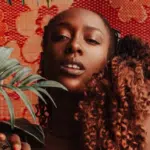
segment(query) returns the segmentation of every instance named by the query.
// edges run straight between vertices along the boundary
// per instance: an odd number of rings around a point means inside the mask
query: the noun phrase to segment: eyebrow
[[[98,28],[90,26],[85,26],[85,28],[91,30],[95,30],[99,32],[103,35],[104,35],[102,31],[103,30],[101,30]]]
[[[56,26],[60,26],[70,28],[68,29],[73,29],[72,25],[70,23],[66,22],[58,22],[60,23],[56,24]]]
[[[59,23],[55,25],[57,26],[61,26],[66,27],[70,29],[73,29],[72,25],[70,23],[66,22],[59,22]],[[104,35],[102,31],[98,28],[91,26],[87,25],[83,28],[90,30],[95,30],[99,32],[103,35]]]

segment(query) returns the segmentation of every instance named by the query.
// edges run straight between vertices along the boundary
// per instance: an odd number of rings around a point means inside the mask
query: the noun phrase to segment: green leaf
[[[0,55],[1,53],[0,58],[1,61],[1,58],[6,59],[10,56],[13,50],[13,48],[4,47],[0,47]],[[11,2],[11,1],[10,0],[10,2]]]
[[[5,62],[6,63],[8,59],[0,58],[0,69],[2,71],[4,70],[2,69],[1,68],[5,66]]]
[[[23,91],[22,91],[18,88],[8,85],[6,85],[6,87],[16,92],[20,97],[29,111],[31,115],[35,122],[36,122],[36,117],[33,109],[31,103],[28,98],[24,93]]]
[[[21,90],[29,90],[36,94],[37,96],[41,98],[42,102],[43,101],[46,105],[47,103],[43,97],[40,93],[40,92],[37,91],[36,88],[35,88],[31,86],[24,86],[26,87],[22,87]]]
[[[12,4],[11,0],[7,0],[7,4],[8,2],[11,6]]]
[[[39,75],[35,74],[36,75],[30,75],[23,80],[20,84],[19,87],[23,86],[36,81],[41,80],[45,80],[45,78]]]
[[[5,71],[5,70],[10,68],[16,65],[19,65],[19,61],[16,59],[8,59],[4,62],[2,62],[4,63],[0,65],[0,73]]]
[[[49,8],[49,4],[50,0],[46,0],[47,1],[47,5]]]
[[[7,0],[7,3],[9,3],[10,5],[12,5],[12,1],[11,0]],[[49,2],[50,0],[46,0],[47,1],[47,5],[49,7]],[[22,3],[23,5],[25,4],[25,1],[24,0],[22,0]],[[37,3],[39,5],[39,0],[37,0]],[[52,1],[52,0],[51,0]]]
[[[67,91],[68,91],[66,87],[59,83],[59,82],[51,80],[46,80],[48,81],[41,81],[37,83],[34,84],[34,86],[45,87],[52,87],[61,88]]]
[[[45,94],[52,102],[57,109],[57,106],[53,99],[48,92],[44,89],[39,87],[35,87],[36,89],[36,90],[40,91],[40,92]]]
[[[0,80],[3,80],[9,76],[15,73],[23,67],[19,65],[17,65],[7,70],[0,75]]]
[[[13,79],[11,80],[10,84],[12,84],[12,85],[16,82],[18,82],[22,80],[24,78],[31,72],[31,68],[25,67],[24,68],[17,72],[17,73]]]
[[[25,1],[23,0],[22,1],[23,6],[25,3]]]
[[[15,123],[14,127],[15,133],[20,135],[22,138],[22,136],[25,137],[26,141],[27,141],[32,139],[32,143],[36,144],[37,147],[41,147],[41,144],[44,145],[45,138],[44,133],[41,127],[37,125],[33,124],[27,120],[23,118],[17,118],[19,119],[15,119]],[[10,121],[0,121],[0,132],[7,133],[11,133],[10,130],[11,130],[10,125],[11,127]],[[36,148],[35,149],[33,148],[32,150],[35,150]],[[11,149],[6,149],[9,150]]]
[[[5,90],[4,91],[2,87],[0,87],[0,92],[4,97],[8,106],[8,108],[10,116],[11,128],[13,129],[14,128],[14,124],[15,120],[14,118],[15,114],[14,116],[14,111],[12,103],[8,95]]]
[[[39,1],[41,0],[37,0],[37,4],[39,7]]]
[[[5,64],[8,59],[8,58],[12,52],[13,49],[12,48],[0,47],[0,55],[1,53],[0,58],[0,69],[1,67],[1,66],[5,65]]]
[[[35,128],[41,133],[42,137],[44,137],[45,140],[45,136],[43,128],[40,126],[40,125]]]

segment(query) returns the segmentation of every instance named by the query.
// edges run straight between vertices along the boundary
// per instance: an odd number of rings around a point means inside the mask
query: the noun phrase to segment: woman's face
[[[49,29],[48,43],[44,50],[44,76],[51,80],[55,80],[61,83],[68,88],[71,92],[82,92],[84,89],[87,82],[91,77],[93,73],[97,73],[105,67],[107,60],[107,56],[110,42],[109,39],[109,33],[106,26],[105,26],[103,21],[100,16],[90,11],[82,9],[77,8],[73,8],[64,12],[57,16],[55,20]]]

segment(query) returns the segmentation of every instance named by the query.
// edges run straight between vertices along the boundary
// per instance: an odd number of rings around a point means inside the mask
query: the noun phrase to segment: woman
[[[39,116],[41,125],[47,124],[45,131],[46,138],[45,143],[47,150],[95,150],[99,149],[110,150],[143,150],[146,146],[146,135],[144,135],[149,129],[143,129],[144,125],[143,120],[150,120],[148,116],[149,95],[149,83],[150,73],[149,69],[150,55],[150,50],[148,45],[143,43],[138,39],[134,39],[132,36],[128,36],[122,39],[118,42],[115,32],[109,25],[107,21],[100,15],[85,9],[77,8],[72,8],[63,12],[62,12],[53,18],[45,28],[43,40],[43,52],[41,62],[41,74],[48,79],[58,81],[68,88],[69,92],[53,89],[48,89],[54,98],[58,108],[55,108],[50,104],[44,107],[41,103],[37,109],[41,111]],[[12,145],[21,147],[20,144],[20,138],[14,135]],[[28,144],[22,144],[22,149],[26,150],[30,149]],[[47,106],[49,115],[47,118],[44,113]]]

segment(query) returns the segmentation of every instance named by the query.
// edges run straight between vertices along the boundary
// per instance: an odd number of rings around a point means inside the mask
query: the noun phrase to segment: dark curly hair
[[[79,112],[74,117],[82,122],[84,131],[83,134],[85,145],[85,149],[90,150],[102,149],[107,150],[143,150],[145,145],[146,132],[143,127],[143,121],[148,114],[148,111],[150,103],[150,90],[149,86],[150,76],[150,49],[149,45],[144,43],[139,39],[133,36],[129,35],[119,41],[117,51],[116,49],[116,54],[111,61],[110,67],[111,73],[111,80],[110,80],[100,73],[93,76],[87,87],[86,95],[84,100],[79,102]]]
[[[118,41],[116,33],[110,26],[106,19],[100,15],[100,16],[108,30],[110,37],[109,55],[108,57],[109,61],[106,69],[98,74],[94,74],[92,78],[87,85],[87,89],[85,91],[85,99],[79,102],[79,110],[75,115],[75,119],[80,120],[83,128],[84,149],[89,150],[98,150],[96,149],[105,150],[144,150],[146,132],[143,127],[142,123],[148,113],[148,107],[150,104],[150,83],[149,85],[150,77],[150,48],[148,44],[143,42],[138,38],[131,35],[126,36]],[[40,101],[37,107],[38,110],[37,115],[42,126],[46,125],[49,117],[47,115],[50,111],[50,105],[49,108]],[[54,21],[57,17],[56,15],[49,23],[45,28],[43,39],[43,49],[48,43],[48,32],[49,28]],[[43,72],[40,74],[44,76]]]

